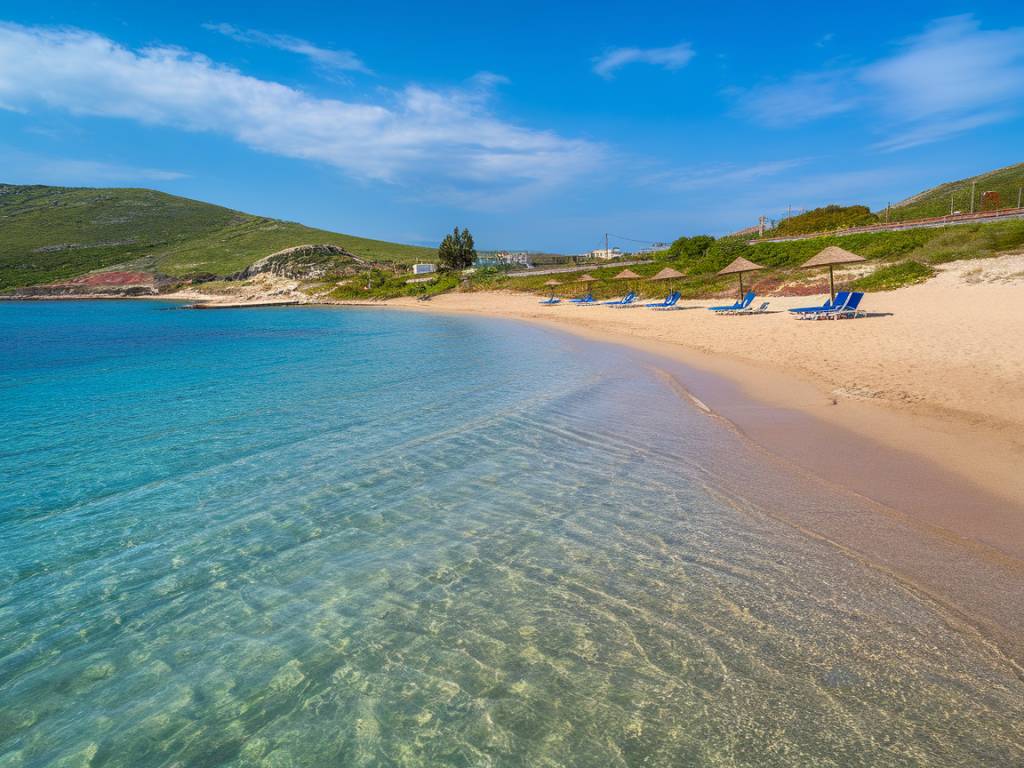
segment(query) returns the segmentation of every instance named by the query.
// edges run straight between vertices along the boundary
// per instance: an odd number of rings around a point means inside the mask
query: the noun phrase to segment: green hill
[[[982,210],[982,194],[991,190],[999,194],[1001,208],[1016,207],[1019,190],[1024,187],[1024,162],[964,179],[942,184],[917,194],[893,206],[890,213],[890,220],[895,221],[942,216],[950,212],[951,196],[954,210],[966,213],[971,210],[971,193],[972,183],[976,182],[975,210]]]
[[[178,276],[225,275],[237,272],[263,257],[287,247],[313,243],[337,245],[366,260],[407,264],[436,257],[434,249],[373,240],[311,228],[300,224],[251,215],[210,204],[146,189],[92,188],[0,185],[0,290],[67,279],[95,270],[121,266]]]
[[[875,223],[878,219],[866,206],[858,205],[847,206],[829,205],[805,212],[780,221],[770,233],[774,236],[823,232]]]

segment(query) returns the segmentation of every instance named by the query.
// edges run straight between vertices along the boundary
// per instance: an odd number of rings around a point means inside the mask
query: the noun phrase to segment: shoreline
[[[723,422],[763,455],[766,466],[782,461],[781,468],[835,489],[837,499],[851,493],[875,512],[857,515],[845,508],[793,511],[782,501],[773,507],[770,501],[777,489],[762,486],[749,496],[751,501],[768,500],[763,512],[811,537],[826,540],[863,564],[890,574],[897,582],[943,605],[952,619],[979,632],[982,640],[995,643],[1024,680],[1024,481],[1018,468],[1024,464],[1024,452],[1004,425],[981,414],[966,415],[920,402],[904,406],[837,393],[826,379],[810,377],[796,365],[771,364],[725,351],[714,353],[699,348],[685,331],[705,327],[739,335],[759,330],[786,335],[786,324],[807,339],[829,333],[856,333],[871,340],[887,332],[876,320],[805,323],[780,313],[775,316],[714,318],[702,308],[707,302],[684,302],[684,311],[667,313],[641,309],[542,307],[532,295],[498,293],[452,293],[422,303],[409,298],[388,301],[308,302],[296,306],[377,308],[525,322],[592,343],[617,346],[675,386],[682,407],[693,407]],[[898,306],[912,289],[902,289],[887,295],[889,306]],[[813,298],[771,299],[773,305],[813,304]],[[188,301],[196,297],[170,295],[147,300]],[[258,304],[233,302],[236,308]]]
[[[790,510],[777,489],[760,486],[748,495],[762,513],[811,537],[826,541],[868,567],[879,570],[943,607],[951,617],[1000,648],[1020,678],[1024,680],[1024,503],[992,494],[985,486],[949,472],[922,452],[914,452],[878,439],[877,430],[850,430],[845,419],[824,419],[820,414],[844,409],[807,402],[815,385],[774,372],[765,390],[744,387],[752,368],[739,361],[711,365],[706,356],[679,347],[538,318],[524,318],[501,312],[458,311],[438,305],[425,307],[402,301],[355,304],[349,306],[409,309],[438,314],[485,317],[536,324],[558,333],[568,333],[585,341],[623,349],[675,387],[681,403],[722,421],[762,456],[766,466],[779,465],[785,475],[803,475],[808,481],[836,489],[837,499],[849,493],[874,510],[869,514],[853,514],[841,504],[836,510]],[[875,428],[883,422],[910,441],[934,428],[920,423],[921,415],[877,412],[884,407],[859,402],[851,415]]]
[[[684,339],[673,342],[606,327],[597,328],[573,322],[573,317],[545,316],[497,306],[494,310],[482,311],[444,304],[437,300],[429,306],[404,300],[356,303],[350,306],[386,307],[452,314],[470,314],[509,318],[570,333],[591,340],[620,345],[675,360],[684,365],[734,384],[742,394],[764,407],[796,411],[903,453],[934,463],[973,486],[1024,510],[1024,477],[1018,470],[1024,461],[1020,443],[1007,437],[1001,424],[993,430],[963,415],[945,413],[920,403],[913,408],[899,408],[888,402],[837,396],[828,385],[795,371],[783,371],[758,361],[704,351],[687,346]],[[749,419],[743,418],[743,402],[733,402],[733,420],[742,431],[752,426]],[[724,323],[745,323],[757,318],[721,318]],[[474,294],[501,301],[505,294]],[[949,437],[949,442],[937,441],[936,436]]]
[[[639,308],[613,311],[607,308],[540,307],[534,298],[502,293],[474,293],[467,302],[459,293],[438,297],[428,304],[402,299],[379,302],[350,302],[350,306],[387,307],[448,314],[499,317],[543,325],[597,341],[621,345],[673,360],[735,384],[743,395],[761,406],[799,412],[831,426],[935,464],[975,488],[1020,508],[1024,517],[1024,474],[1018,470],[1024,463],[1024,444],[1015,431],[1024,424],[1024,406],[1017,420],[964,410],[960,411],[926,400],[903,402],[859,394],[854,387],[844,391],[836,388],[834,383],[795,364],[771,363],[728,350],[710,351],[702,344],[694,344],[685,334],[687,323],[682,318],[703,310],[707,301],[684,302],[684,312],[662,313]],[[872,320],[804,323],[785,316],[781,320],[794,326],[809,326],[829,332],[824,326],[848,326]],[[767,318],[756,317],[713,318],[713,323],[730,324],[741,333],[748,330],[738,324],[757,323]],[[750,407],[740,402],[732,403],[736,425],[745,430],[751,421],[742,415]],[[799,297],[785,302],[794,306],[814,303],[815,297]],[[641,325],[628,322],[638,315],[651,322]],[[1007,397],[1006,416],[1015,410]],[[670,316],[680,321],[670,326],[666,321]],[[668,339],[676,328],[682,332]]]

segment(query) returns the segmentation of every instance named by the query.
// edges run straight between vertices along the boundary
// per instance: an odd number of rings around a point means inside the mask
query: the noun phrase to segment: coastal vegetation
[[[750,243],[744,238],[679,238],[669,250],[651,255],[652,262],[629,267],[642,277],[628,288],[650,298],[678,289],[685,298],[700,298],[730,294],[736,287],[735,277],[718,277],[717,272],[739,256],[766,267],[750,276],[755,289],[765,292],[783,289],[803,294],[826,289],[826,272],[801,269],[802,264],[829,245],[836,245],[865,257],[870,274],[864,275],[862,267],[850,272],[837,271],[837,282],[845,287],[848,280],[862,290],[888,290],[926,280],[934,274],[934,266],[955,260],[987,258],[1024,247],[1024,220],[933,228],[827,236],[797,241]],[[589,291],[600,299],[623,294],[624,282],[612,279],[623,267],[612,263],[587,270],[598,281],[585,286],[577,281],[583,272],[510,278],[498,270],[473,274],[461,285],[461,290],[507,290],[545,293],[544,283],[553,277],[564,284],[560,291],[567,294]],[[644,280],[667,266],[682,272],[685,277],[672,281],[648,282]]]
[[[835,204],[816,208],[780,221],[772,231],[772,235],[780,236],[830,231],[876,223],[879,218],[866,206],[862,205],[840,206]]]
[[[404,264],[435,259],[435,249],[374,240],[307,227],[297,223],[253,215],[148,189],[106,189],[0,185],[0,290],[63,280],[101,269],[118,268],[153,272],[184,279],[226,276],[242,270],[267,255],[292,246],[315,243],[335,245],[367,261]]]
[[[1024,186],[1024,162],[974,176],[945,183],[922,192],[893,205],[889,212],[889,221],[895,221],[944,216],[952,210],[966,213],[972,209],[971,202],[972,186],[975,194],[974,210],[980,211],[994,203],[983,203],[982,197],[985,192],[994,192],[998,197],[998,207],[1016,207]]]
[[[477,254],[470,230],[456,227],[435,249],[360,238],[250,214],[146,189],[101,189],[0,185],[0,292],[66,280],[101,271],[105,277],[122,270],[126,280],[146,276],[160,293],[189,282],[211,290],[222,281],[245,281],[263,275],[299,281],[298,290],[328,299],[353,299],[426,296],[450,290],[506,290],[540,292],[545,282],[555,278],[563,284],[562,292],[582,291],[573,272],[512,277],[507,270],[487,267],[470,270]],[[802,240],[753,243],[744,237],[682,236],[663,251],[643,255],[650,263],[631,266],[641,279],[629,287],[648,297],[677,289],[686,297],[708,297],[730,293],[734,282],[715,273],[739,256],[766,267],[750,277],[763,292],[780,290],[810,292],[820,288],[822,273],[800,270],[801,265],[827,245],[837,245],[867,258],[867,266],[841,273],[865,290],[887,289],[925,280],[934,273],[934,266],[956,260],[984,258],[1024,248],[1024,221],[1009,220],[942,227],[849,234],[838,232]],[[890,212],[890,220],[940,214],[937,204],[977,181],[978,199],[983,191],[997,190],[1006,204],[1024,184],[1024,163],[937,187],[895,205]],[[829,205],[788,218],[772,231],[778,235],[837,230],[879,219],[864,205]],[[598,281],[586,287],[600,298],[623,293],[624,282],[611,279],[622,269],[612,261],[589,266]],[[438,263],[439,273],[426,279],[410,276],[407,266],[422,261]],[[668,265],[685,275],[676,281],[649,283],[644,280]]]
[[[853,289],[867,292],[891,290],[913,284],[923,282],[935,274],[935,269],[931,266],[918,261],[909,260],[882,267],[869,274],[854,281],[851,285]]]
[[[464,270],[473,266],[477,256],[473,237],[468,228],[460,231],[459,227],[455,227],[454,231],[450,234],[445,236],[438,249],[438,259],[440,268],[444,271]]]

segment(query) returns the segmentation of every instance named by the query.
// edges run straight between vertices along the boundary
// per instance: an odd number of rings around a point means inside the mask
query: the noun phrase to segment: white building
[[[497,252],[494,257],[499,264],[518,265],[529,267],[531,266],[529,255],[527,252]]]
[[[436,265],[431,263],[419,263],[412,265],[413,274],[419,275],[432,273],[436,272]]]
[[[606,260],[618,258],[623,255],[621,249],[617,247],[613,247],[608,249],[595,249],[586,254],[586,257],[602,259]]]

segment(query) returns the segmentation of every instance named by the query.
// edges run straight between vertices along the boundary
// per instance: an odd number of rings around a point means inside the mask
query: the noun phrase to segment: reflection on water
[[[898,583],[767,517],[731,493],[705,457],[736,455],[745,449],[733,434],[681,401],[664,381],[628,358],[539,330],[504,323],[379,312],[301,310],[200,313],[162,311],[153,304],[0,306],[0,382],[8,431],[0,456],[5,491],[0,504],[0,766],[619,765],[1010,766],[1024,762],[1024,686],[996,651]]]

